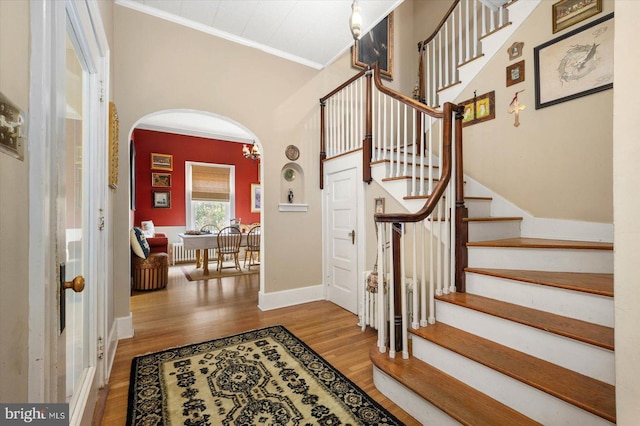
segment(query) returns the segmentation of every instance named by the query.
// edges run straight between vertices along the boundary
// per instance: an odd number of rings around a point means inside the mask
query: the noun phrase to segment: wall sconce
[[[250,148],[247,144],[243,144],[243,156],[248,159],[255,160],[259,160],[261,155],[258,148],[259,147],[255,144],[255,140]]]
[[[351,32],[354,40],[359,40],[361,34],[362,24],[362,17],[360,13],[360,9],[359,5],[358,0],[354,0],[352,4],[352,13],[349,19],[349,23]]]

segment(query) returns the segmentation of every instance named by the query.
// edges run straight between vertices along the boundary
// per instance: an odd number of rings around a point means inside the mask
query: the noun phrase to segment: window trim
[[[235,217],[235,169],[235,165],[185,161],[185,191],[186,217],[185,223],[186,229],[195,229],[195,221],[194,212],[192,208],[192,166],[216,167],[221,168],[229,168],[229,178],[230,190],[229,205],[230,217]]]

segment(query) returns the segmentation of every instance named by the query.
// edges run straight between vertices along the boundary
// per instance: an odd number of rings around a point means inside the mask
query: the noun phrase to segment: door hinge
[[[102,104],[104,101],[104,81],[101,80],[100,83],[100,89],[99,100]]]
[[[98,340],[97,354],[97,358],[101,360],[104,358],[104,341],[102,337],[99,337]]]

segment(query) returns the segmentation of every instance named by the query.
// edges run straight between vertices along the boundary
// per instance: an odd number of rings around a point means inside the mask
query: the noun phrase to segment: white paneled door
[[[357,196],[357,170],[352,168],[327,175],[326,197],[327,203],[327,272],[328,299],[347,310],[357,314],[358,302],[358,250],[357,219],[358,215]]]

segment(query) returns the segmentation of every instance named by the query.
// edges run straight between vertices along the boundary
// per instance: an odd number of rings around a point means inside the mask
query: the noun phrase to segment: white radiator
[[[171,257],[172,265],[179,263],[196,262],[196,250],[185,250],[183,243],[172,243],[172,253]],[[209,248],[209,259],[212,259],[215,255],[213,250]]]
[[[377,330],[379,325],[378,318],[378,312],[377,308],[378,298],[377,293],[372,293],[367,290],[367,277],[372,271],[365,271],[361,295],[362,303],[360,313],[360,321],[358,325],[360,325],[363,332],[367,326]],[[407,292],[407,311],[409,322],[410,324],[413,319],[413,278],[406,278]],[[385,293],[385,303],[388,303],[388,298],[386,290]]]

